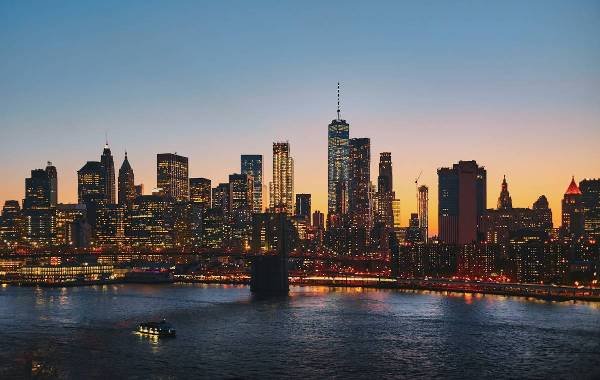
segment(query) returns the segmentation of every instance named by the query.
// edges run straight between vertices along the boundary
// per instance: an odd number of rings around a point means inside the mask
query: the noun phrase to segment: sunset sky
[[[0,1],[0,202],[24,197],[24,180],[31,170],[52,161],[59,171],[59,203],[77,202],[76,172],[88,160],[99,160],[107,131],[118,171],[126,149],[138,183],[144,183],[147,193],[156,185],[156,153],[175,152],[190,157],[190,176],[211,178],[214,184],[227,181],[227,176],[240,170],[240,154],[264,154],[267,182],[271,176],[271,142],[288,139],[295,162],[295,192],[313,193],[313,209],[327,210],[327,125],[336,115],[336,83],[342,82],[342,115],[350,124],[350,137],[371,137],[372,179],[376,183],[379,152],[392,151],[395,190],[401,201],[404,226],[416,208],[414,178],[423,170],[420,183],[430,185],[430,232],[437,232],[437,168],[473,158],[488,170],[488,207],[495,207],[504,173],[515,207],[530,207],[540,194],[548,196],[556,224],[560,219],[560,200],[573,175],[576,180],[600,176],[600,1],[403,1],[377,2],[327,1],[272,2],[228,1],[151,1],[57,2]]]

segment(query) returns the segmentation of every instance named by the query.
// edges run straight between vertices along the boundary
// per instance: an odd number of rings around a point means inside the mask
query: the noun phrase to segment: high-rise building
[[[421,231],[422,237],[425,242],[429,241],[428,240],[428,187],[424,185],[418,186],[418,213],[419,227]]]
[[[262,155],[241,155],[241,173],[252,176],[253,180],[253,212],[258,213],[263,211],[263,174],[264,170],[263,157]]]
[[[306,221],[310,224],[311,220],[311,194],[296,194],[295,212],[295,216],[302,219]]]
[[[386,228],[390,230],[393,229],[394,219],[392,203],[395,196],[393,189],[392,164],[390,152],[380,152],[377,201],[377,206],[378,216],[381,222],[383,222]]]
[[[203,232],[202,228],[203,224],[203,216],[205,208],[202,203],[189,201],[191,202],[177,202],[173,204],[173,223],[174,229],[173,233],[174,245],[184,251],[201,247],[202,245]]]
[[[230,187],[229,183],[220,183],[217,187],[213,188],[212,193],[212,207],[220,209],[224,215],[228,215],[230,211]]]
[[[125,152],[125,157],[123,162],[119,170],[118,179],[118,201],[119,205],[124,206],[130,209],[137,195],[136,194],[134,180],[134,172],[128,160],[127,152]]]
[[[506,176],[504,176],[503,179],[502,186],[499,198],[498,199],[498,203],[497,208],[500,210],[507,210],[512,208],[512,199],[508,190],[508,185],[506,180]]]
[[[584,232],[584,209],[582,192],[577,185],[573,177],[571,182],[564,195],[562,202],[562,231],[564,235],[576,238],[581,237]]]
[[[108,198],[106,192],[106,171],[104,167],[100,162],[94,161],[88,161],[78,172],[78,203],[84,204],[101,202],[106,203]]]
[[[107,196],[107,204],[116,204],[117,202],[116,196],[115,177],[115,170],[113,157],[107,141],[102,153],[100,161],[104,167],[106,171],[106,180],[105,184],[106,188],[105,192]]]
[[[271,210],[275,212],[284,212],[289,215],[292,215],[294,210],[294,169],[293,159],[290,154],[290,146],[288,142],[275,142],[273,145],[273,180],[271,188],[270,203]]]
[[[587,235],[599,241],[600,239],[600,179],[585,179],[579,182],[579,187],[582,193],[582,200],[584,211],[584,230]]]
[[[36,169],[31,171],[31,177],[25,179],[25,198],[23,202],[23,209],[43,209],[51,207],[52,198],[51,185],[51,180],[46,170],[42,169]]]
[[[125,206],[114,204],[108,204],[99,208],[96,214],[96,222],[95,235],[97,246],[110,246],[124,244],[125,234]]]
[[[102,207],[107,204],[107,200],[108,198],[106,193],[107,185],[106,186],[107,176],[106,171],[101,162],[93,161],[88,161],[78,172],[78,203],[86,205],[88,222],[94,229],[96,225],[96,215],[98,208]]]
[[[402,226],[401,221],[401,204],[399,199],[393,199],[392,204],[393,213],[394,219],[394,229],[398,229]]]
[[[189,197],[188,159],[189,158],[170,153],[157,154],[157,187],[163,190],[166,196],[172,198],[176,201],[187,201]]]
[[[52,162],[48,161],[45,169],[49,179],[50,183],[50,206],[56,207],[58,203],[58,187],[57,170],[55,166],[53,166]]]
[[[412,213],[409,221],[409,225],[406,231],[406,236],[405,238],[407,242],[414,243],[420,243],[424,241],[423,231],[420,225],[420,221],[417,213]]]
[[[150,195],[144,195],[136,198],[132,207],[131,214],[131,226],[129,232],[129,237],[132,244],[138,246],[144,246],[156,248],[167,248],[173,246],[173,199],[157,192]]]
[[[371,212],[369,191],[370,189],[370,138],[354,138],[350,140],[350,161],[348,201],[349,205],[349,213],[354,227],[363,227],[368,229],[371,225]]]
[[[91,227],[87,222],[86,215],[87,213],[85,204],[59,204],[56,209],[55,244],[59,246],[67,246],[71,247],[84,248],[89,246],[91,238]]]
[[[324,230],[325,228],[325,217],[324,215],[321,211],[317,210],[312,214],[312,226],[316,229],[320,230]]]
[[[231,212],[232,232],[233,243],[244,249],[249,249],[250,244],[253,202],[253,176],[246,174],[231,174],[229,177],[229,187],[230,191],[229,198],[229,203]]]
[[[51,180],[46,170],[42,169],[36,169],[31,171],[31,177],[25,180],[25,198],[23,202],[23,211],[27,241],[36,247],[52,245],[54,235],[55,219],[54,207],[51,207]]]
[[[207,209],[211,207],[211,180],[206,178],[190,178],[189,181],[190,201],[197,204],[201,205],[203,208]]]
[[[331,121],[328,127],[328,213],[331,214],[347,209],[346,205],[341,205],[340,202],[345,202],[345,199],[339,199],[340,191],[348,189],[349,167],[350,143],[349,134],[349,125],[345,120],[341,119],[339,100],[339,82],[338,84],[338,97],[337,118]]]
[[[449,244],[467,244],[478,240],[479,225],[480,219],[486,208],[486,171],[483,167],[479,167],[475,161],[459,161],[458,165],[454,164],[452,168],[438,168],[438,208],[439,238],[441,242]]]
[[[0,224],[0,241],[4,242],[7,244],[12,245],[21,243],[25,237],[26,233],[26,228],[25,221],[21,212],[21,208],[18,200],[6,200],[2,210],[2,216]]]
[[[136,197],[144,195],[144,185],[142,184],[138,184],[140,185],[135,185],[135,187],[134,188]]]

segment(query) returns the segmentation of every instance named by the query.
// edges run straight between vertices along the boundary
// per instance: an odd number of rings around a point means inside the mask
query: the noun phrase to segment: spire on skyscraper
[[[501,187],[501,191],[500,195],[498,199],[498,203],[497,205],[498,209],[512,209],[512,200],[509,193],[506,178],[504,174],[503,181]]]
[[[337,119],[340,120],[341,120],[340,109],[340,84],[338,81],[337,86]]]

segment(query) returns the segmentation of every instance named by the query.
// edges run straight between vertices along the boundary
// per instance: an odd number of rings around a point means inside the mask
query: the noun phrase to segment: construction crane
[[[417,197],[418,200],[418,182],[421,176],[423,171],[421,170],[419,174],[415,180],[415,186]]]

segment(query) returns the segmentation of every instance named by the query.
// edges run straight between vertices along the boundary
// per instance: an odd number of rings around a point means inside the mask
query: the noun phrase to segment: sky
[[[190,158],[190,177],[209,177],[215,185],[240,170],[240,154],[264,154],[266,179],[271,179],[272,141],[289,141],[295,162],[295,193],[312,193],[314,209],[327,210],[327,125],[336,115],[336,85],[341,82],[342,117],[350,123],[350,137],[371,137],[372,179],[376,184],[378,156],[383,150],[392,152],[395,191],[401,202],[403,225],[416,209],[415,176],[430,188],[430,232],[437,232],[437,168],[472,158],[488,170],[488,208],[496,205],[503,174],[507,176],[514,207],[529,207],[542,193],[548,197],[556,225],[560,219],[560,200],[573,175],[579,179],[600,177],[600,1],[297,1],[96,1],[52,1],[0,0],[0,201],[24,198],[24,180],[32,169],[44,167],[51,160],[59,170],[59,203],[77,202],[76,172],[87,161],[99,160],[107,134],[118,171],[126,149],[138,183],[143,183],[147,192],[156,186],[156,153],[177,152]]]

